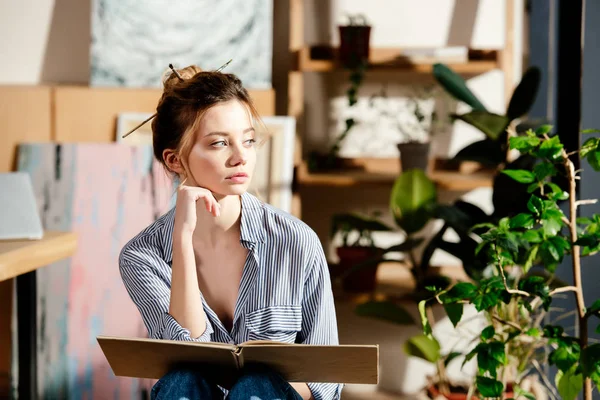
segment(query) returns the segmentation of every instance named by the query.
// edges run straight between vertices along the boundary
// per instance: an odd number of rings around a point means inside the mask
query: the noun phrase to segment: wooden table
[[[36,240],[0,240],[0,282],[16,277],[17,316],[18,354],[19,381],[18,385],[19,399],[37,398],[37,311],[36,270],[57,261],[72,256],[76,249],[77,239],[75,233],[47,231],[42,239]],[[8,310],[10,315],[11,306]],[[10,316],[6,319],[10,321]]]

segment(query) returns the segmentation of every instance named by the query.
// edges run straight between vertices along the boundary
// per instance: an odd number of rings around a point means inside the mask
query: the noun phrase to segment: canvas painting
[[[287,212],[291,212],[292,202],[293,161],[294,155],[296,123],[294,117],[284,116],[268,116],[262,118],[266,130],[265,141],[257,148],[257,162],[253,179],[249,191],[265,202]],[[134,146],[138,145],[147,146],[152,144],[151,122],[147,123],[125,138],[121,137],[153,114],[147,113],[122,113],[118,117],[116,137],[117,141]],[[256,127],[260,130],[260,123]],[[152,158],[152,153],[147,156]]]
[[[129,146],[121,144],[75,144],[38,143],[20,145],[18,159],[18,169],[30,174],[44,229],[76,232],[78,240],[77,249],[71,258],[52,264],[37,271],[38,343],[37,378],[40,398],[67,399],[139,399],[152,382],[129,378],[115,377],[96,341],[96,335],[148,337],[139,312],[123,286],[118,266],[118,256],[123,246],[138,233],[174,205],[174,184],[158,163],[152,160],[150,146]]]
[[[237,74],[246,87],[252,89],[271,89],[272,56],[273,0],[208,0],[180,1],[156,0],[145,2],[134,0],[92,0],[92,14],[91,18],[92,32],[90,85],[96,86],[147,87],[161,87],[161,77],[171,63],[178,68],[194,64],[205,70],[214,70],[231,60],[225,71]]]

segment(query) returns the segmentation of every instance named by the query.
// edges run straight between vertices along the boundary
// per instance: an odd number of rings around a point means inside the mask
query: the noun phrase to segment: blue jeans
[[[151,400],[209,400],[224,399],[224,394],[213,380],[207,377],[210,373],[203,373],[201,369],[181,368],[172,371],[161,378],[153,387],[151,393]],[[244,369],[229,391],[227,400],[302,400],[301,396],[297,393],[295,389],[277,373],[265,367],[255,366]]]

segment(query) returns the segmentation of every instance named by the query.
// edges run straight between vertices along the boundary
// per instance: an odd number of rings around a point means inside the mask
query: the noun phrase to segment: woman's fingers
[[[191,200],[195,202],[201,199],[204,203],[207,211],[215,216],[220,216],[220,205],[212,193],[212,192],[207,189],[199,187],[191,187],[187,186],[185,189],[191,197]]]

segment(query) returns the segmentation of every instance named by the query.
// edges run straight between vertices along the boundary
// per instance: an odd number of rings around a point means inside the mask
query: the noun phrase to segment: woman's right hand
[[[216,217],[220,216],[220,206],[210,190],[204,188],[181,185],[178,191],[176,203],[175,227],[179,232],[192,234],[195,229],[197,220],[196,207],[197,201],[202,201],[207,211]]]

